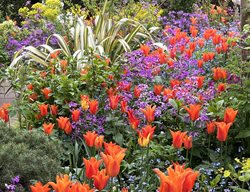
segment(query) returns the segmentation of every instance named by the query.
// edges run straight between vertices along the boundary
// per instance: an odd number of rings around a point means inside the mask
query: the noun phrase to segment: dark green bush
[[[34,130],[30,131],[5,128],[0,128],[0,189],[4,189],[4,184],[9,183],[12,177],[19,175],[20,177],[20,182],[23,186],[27,188],[30,184],[30,180],[38,180],[44,183],[50,180],[54,180],[57,173],[60,172],[60,159],[62,152],[62,150],[60,142],[56,140],[50,141],[48,137]]]

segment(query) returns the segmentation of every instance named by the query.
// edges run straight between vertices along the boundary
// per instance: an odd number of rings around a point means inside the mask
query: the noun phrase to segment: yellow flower
[[[229,177],[231,173],[230,172],[229,170],[225,170],[224,173],[224,175],[222,175],[226,178]]]

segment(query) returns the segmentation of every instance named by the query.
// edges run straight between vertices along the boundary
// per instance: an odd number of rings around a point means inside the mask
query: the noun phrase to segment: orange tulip
[[[120,98],[120,96],[116,95],[111,95],[110,97],[109,95],[110,108],[113,110],[117,109],[119,100]]]
[[[72,125],[71,127],[70,121],[68,117],[59,117],[58,119],[57,117],[58,127],[63,130],[64,130],[66,134],[70,134],[72,130]]]
[[[173,146],[178,149],[179,148],[181,148],[183,143],[183,138],[186,136],[187,132],[183,132],[179,131],[173,132],[175,131],[170,130],[171,136],[172,134],[172,140],[173,138],[172,142]]]
[[[144,56],[148,56],[150,51],[150,47],[146,45],[141,45],[140,48],[141,51],[143,52]]]
[[[107,169],[104,169],[100,171],[99,170],[97,174],[93,176],[94,182],[94,184],[95,188],[99,190],[100,191],[104,189],[105,188],[110,177],[107,175],[106,170]]]
[[[202,68],[203,66],[204,61],[202,60],[197,60],[198,68]]]
[[[90,101],[89,102],[89,110],[91,114],[95,115],[97,113],[98,109],[98,101],[96,100],[92,100]]]
[[[48,99],[50,98],[50,93],[51,95],[52,91],[50,88],[45,88],[41,90],[45,98]]]
[[[218,68],[214,68],[212,69],[213,71],[213,79],[217,81],[221,79],[225,79],[227,77],[227,73],[225,69],[217,67]]]
[[[154,94],[156,95],[160,95],[164,86],[165,85],[156,84],[158,85],[154,85]]]
[[[205,77],[206,76],[198,76],[197,79],[197,86],[200,90],[203,86],[203,84]]]
[[[56,183],[52,182],[48,182],[49,185],[52,186],[53,189],[57,192],[64,192],[69,190],[70,189],[70,185],[73,183],[69,180],[69,176],[67,175],[57,175],[56,179]]]
[[[48,106],[50,105],[46,104],[38,104],[38,105],[40,112],[41,117],[42,116],[46,116],[48,113]]]
[[[235,119],[238,112],[238,110],[235,110],[231,108],[226,108],[224,115],[224,122],[227,123],[233,123]]]
[[[29,84],[26,86],[28,90],[33,90],[33,85],[31,84]]]
[[[226,141],[229,129],[231,127],[232,123],[219,122],[215,122],[215,123],[217,127],[217,139],[222,142]]]
[[[88,160],[84,158],[83,159],[85,167],[85,173],[87,178],[89,179],[93,178],[91,177],[95,175],[98,173],[98,170],[102,162],[102,160],[97,160],[96,158],[92,157]]]
[[[72,121],[76,122],[79,121],[80,116],[81,112],[80,110],[76,109],[75,109],[71,112],[72,120]]]
[[[61,60],[60,62],[60,66],[63,71],[65,71],[67,67],[68,63],[68,61],[66,60]]]
[[[51,112],[52,115],[55,116],[58,114],[58,106],[54,104],[50,106]]]
[[[163,53],[159,53],[158,56],[160,65],[161,64],[163,64],[167,62],[167,55]]]
[[[37,93],[32,93],[32,94],[28,96],[29,101],[32,102],[36,101],[38,98],[38,97]]]
[[[215,128],[215,124],[212,120],[211,122],[207,122],[206,124],[207,132],[208,134],[212,134],[214,132]]]
[[[96,138],[98,137],[98,134],[94,131],[90,132],[92,131],[87,131],[83,136],[87,145],[87,146],[92,147],[94,146]]]
[[[122,192],[128,192],[130,191],[126,188],[122,188],[121,191]]]
[[[69,121],[69,118],[65,117],[59,117],[58,119],[57,117],[58,126],[60,129],[64,129],[66,125]]]
[[[221,92],[225,91],[226,89],[226,84],[222,83],[219,83],[218,86],[218,91]]]
[[[95,190],[90,188],[90,186],[88,184],[84,183],[82,184],[78,182],[74,183],[72,183],[70,189],[66,192],[94,192]]]
[[[153,107],[150,105],[148,106],[144,109],[141,109],[141,110],[144,114],[146,118],[146,119],[149,123],[153,122],[155,118],[154,114],[156,107],[157,106],[153,106]]]
[[[133,129],[137,129],[140,123],[140,120],[134,115],[134,111],[132,110],[128,110],[127,112],[128,116],[128,120],[130,124]]]
[[[191,24],[193,25],[197,24],[197,18],[192,16],[193,17],[190,17]]]
[[[44,131],[47,135],[50,135],[52,132],[55,124],[50,123],[48,124],[44,123],[43,125]]]
[[[191,192],[194,185],[195,181],[199,174],[199,172],[194,171],[190,168],[184,169],[185,165],[174,164],[174,168],[173,169],[171,165],[169,168],[167,168],[168,175],[167,176],[162,172],[158,169],[154,169],[154,172],[158,175],[160,179],[160,183],[159,192]]]
[[[144,147],[148,146],[150,139],[151,141],[154,133],[155,127],[150,126],[152,125],[147,125],[143,127],[141,131],[138,131],[139,138],[138,139],[138,144],[143,147]]]
[[[50,52],[50,57],[54,59],[58,57],[57,56],[60,54],[60,50],[57,50],[55,51],[51,53]]]
[[[102,152],[100,153],[102,158],[104,162],[107,173],[110,177],[115,177],[119,174],[120,170],[120,165],[124,157],[125,157],[125,153],[121,152],[116,154],[117,155],[110,156],[112,155],[107,155]]]
[[[121,148],[120,146],[116,144],[111,142],[110,143],[106,143],[105,141],[104,146],[105,150],[105,154],[109,155],[114,156],[119,153],[125,153],[126,149],[125,148]]]
[[[175,88],[173,87],[178,86],[182,83],[178,80],[172,79],[171,78],[170,83],[171,88]]]
[[[139,98],[141,93],[141,91],[138,86],[135,86],[134,89],[134,94],[135,98]]]
[[[184,148],[187,150],[190,150],[192,147],[192,136],[189,136],[185,135],[187,136],[183,137]]]
[[[30,185],[31,192],[48,192],[52,189],[50,189],[48,184],[44,185],[40,182],[36,182],[35,185],[31,186]]]
[[[204,47],[204,40],[205,39],[201,38],[197,40],[197,42],[200,48]]]
[[[2,119],[6,124],[9,120],[9,113],[8,108],[12,105],[9,103],[4,103],[0,109],[0,119]]]
[[[190,105],[189,109],[188,107],[184,107],[184,108],[189,114],[191,120],[194,121],[199,118],[199,114],[201,109],[201,105],[197,104],[190,104]]]
[[[166,98],[166,100],[171,99],[169,98],[174,98],[175,96],[175,91],[171,90],[172,89],[165,88],[163,91],[163,96],[167,97]]]
[[[121,111],[124,113],[128,112],[127,111],[127,102],[123,100],[121,102]]]
[[[105,136],[101,135],[97,137],[96,138],[94,144],[94,145],[96,149],[100,149],[102,146],[104,142],[104,137]]]

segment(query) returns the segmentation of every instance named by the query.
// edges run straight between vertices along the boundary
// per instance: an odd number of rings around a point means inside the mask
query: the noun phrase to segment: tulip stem
[[[189,150],[186,150],[186,161],[188,161],[188,156]]]
[[[223,150],[222,152],[223,145],[223,142],[221,142],[220,152],[220,156],[221,164],[223,161],[222,154]]]
[[[147,148],[147,154],[146,152],[147,164],[145,166],[147,167],[146,172],[146,180],[145,178],[146,182],[148,177],[149,171],[149,148],[150,150],[149,145],[148,143]]]
[[[208,148],[210,151],[210,147],[211,143],[210,144],[211,140],[211,134],[209,134],[208,147]]]
[[[191,166],[193,154],[193,148],[192,146],[191,150],[190,154],[191,152],[190,157],[190,168]]]

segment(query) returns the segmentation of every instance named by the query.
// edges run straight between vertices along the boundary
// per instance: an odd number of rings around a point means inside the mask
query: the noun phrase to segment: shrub
[[[13,176],[20,175],[20,182],[24,187],[28,187],[31,180],[41,180],[42,182],[46,182],[49,180],[54,179],[56,174],[60,171],[60,157],[62,149],[59,142],[55,140],[51,141],[45,136],[35,131],[18,130],[14,129],[0,127],[0,178],[1,182],[0,185],[0,189],[4,189],[4,184],[9,182]]]

